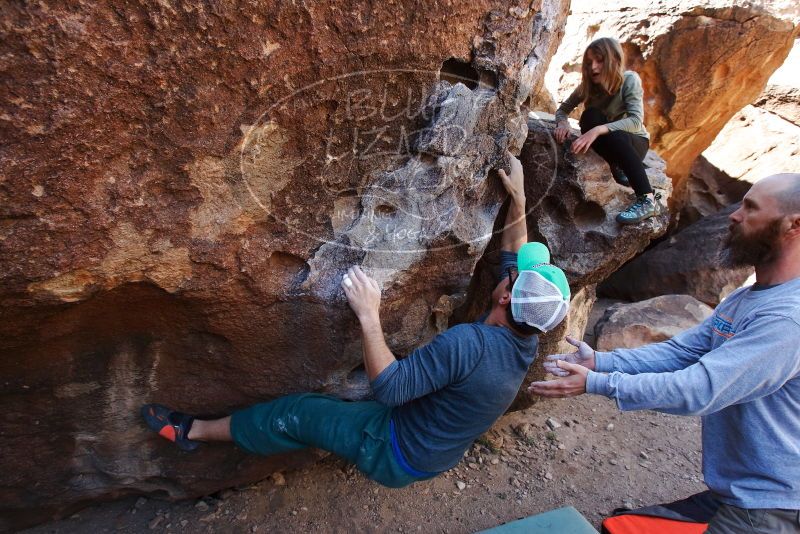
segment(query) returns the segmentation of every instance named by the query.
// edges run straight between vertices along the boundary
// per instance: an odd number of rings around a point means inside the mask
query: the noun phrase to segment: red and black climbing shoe
[[[193,451],[199,446],[200,442],[189,440],[187,437],[195,417],[179,412],[173,411],[161,404],[147,404],[142,406],[141,413],[148,427],[163,437],[175,443],[181,449],[187,451]]]

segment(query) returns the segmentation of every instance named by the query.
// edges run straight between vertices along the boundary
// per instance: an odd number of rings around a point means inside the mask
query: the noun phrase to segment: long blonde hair
[[[584,52],[581,71],[582,79],[579,88],[581,100],[586,103],[590,96],[599,95],[611,95],[616,93],[620,88],[623,82],[624,66],[624,53],[620,44],[616,39],[608,37],[602,37],[591,42]],[[590,50],[596,55],[603,59],[603,69],[601,73],[599,85],[593,82],[591,76],[591,61],[588,55]]]

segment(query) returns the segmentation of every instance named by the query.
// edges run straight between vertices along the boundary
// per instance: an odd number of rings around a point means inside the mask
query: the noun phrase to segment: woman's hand
[[[578,154],[586,153],[596,139],[601,135],[609,132],[605,124],[591,129],[572,142],[571,149],[573,153]]]
[[[558,143],[562,143],[567,137],[571,129],[567,121],[559,121],[556,126],[554,133],[555,138]]]

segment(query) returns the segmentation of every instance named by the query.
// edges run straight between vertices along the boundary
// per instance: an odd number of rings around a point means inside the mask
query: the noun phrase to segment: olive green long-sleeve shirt
[[[638,74],[632,71],[625,71],[622,84],[619,91],[610,97],[590,97],[585,107],[593,107],[602,111],[611,122],[605,124],[610,131],[624,131],[650,139],[649,135],[643,123],[644,114],[643,107],[643,89]],[[581,102],[577,89],[561,104],[556,113],[556,121],[566,121],[568,116]]]

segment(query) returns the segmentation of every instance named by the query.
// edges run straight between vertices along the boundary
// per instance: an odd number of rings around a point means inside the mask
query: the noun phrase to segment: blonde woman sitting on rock
[[[563,142],[571,130],[566,116],[581,103],[586,107],[579,120],[582,135],[572,142],[572,151],[577,154],[586,153],[590,147],[608,163],[615,180],[620,184],[633,187],[637,199],[615,219],[622,224],[635,224],[657,214],[657,203],[642,162],[649,148],[649,135],[643,124],[643,91],[639,76],[634,72],[624,70],[624,55],[619,42],[612,38],[600,38],[590,43],[584,53],[581,83],[561,105],[556,112],[557,125],[555,135],[557,142]]]

